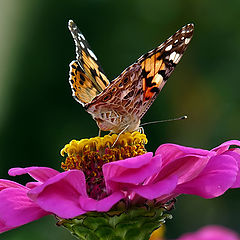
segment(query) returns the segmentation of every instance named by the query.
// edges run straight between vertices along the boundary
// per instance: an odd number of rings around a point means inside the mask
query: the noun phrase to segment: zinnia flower
[[[168,208],[168,202],[181,194],[192,194],[207,198],[213,198],[221,195],[230,188],[238,188],[240,184],[239,170],[240,158],[239,141],[235,140],[226,142],[210,151],[171,144],[164,144],[159,147],[155,154],[146,151],[145,146],[147,142],[146,136],[138,132],[121,134],[118,139],[116,134],[77,141],[73,140],[62,149],[61,154],[67,154],[67,158],[62,164],[63,172],[59,172],[53,169],[43,167],[13,168],[8,171],[10,176],[28,174],[36,181],[28,183],[24,186],[8,180],[0,180],[0,232],[6,231],[49,214],[54,214],[59,219],[59,223],[71,230],[75,235],[80,236],[84,231],[86,237],[86,229],[83,231],[84,223],[91,221],[91,227],[87,227],[88,234],[97,234],[98,238],[102,234],[115,234],[129,240],[133,235],[133,228],[140,228],[134,234],[140,234],[148,225],[148,237],[152,230],[160,226],[167,216],[163,214],[163,206]],[[121,220],[125,225],[125,229],[121,228],[117,229],[116,225]],[[90,229],[101,225],[101,230]],[[109,219],[104,222],[105,229],[102,224],[103,218]],[[125,210],[130,211],[132,208],[132,213],[127,215]],[[140,224],[136,227],[136,217]],[[92,221],[99,221],[95,226]],[[152,220],[146,220],[147,215]],[[230,149],[231,145],[236,146]],[[114,222],[111,217],[115,217]],[[145,218],[141,218],[144,214]]]
[[[231,230],[228,229],[224,227],[212,225],[211,225],[204,227],[197,231],[198,232],[191,233],[187,233],[181,236],[178,240],[240,240],[240,236]]]
[[[221,226],[213,225],[209,225],[202,228],[195,232],[183,234],[181,237],[176,239],[177,240],[240,240],[240,236],[238,234],[231,230],[227,228]],[[163,224],[163,226],[161,227],[152,234],[150,240],[167,240],[164,236],[165,229]]]

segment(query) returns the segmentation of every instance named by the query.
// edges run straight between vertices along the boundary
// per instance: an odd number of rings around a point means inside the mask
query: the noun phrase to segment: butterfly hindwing
[[[70,65],[70,74],[69,81],[73,91],[73,97],[84,106],[90,102],[108,86],[109,82],[102,69],[96,57],[82,33],[79,30],[74,22],[70,20],[68,25],[76,46],[76,56],[77,60],[72,62]]]

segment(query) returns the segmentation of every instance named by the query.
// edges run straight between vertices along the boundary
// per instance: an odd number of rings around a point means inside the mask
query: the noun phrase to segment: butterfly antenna
[[[179,120],[187,119],[187,116],[185,115],[186,116],[182,116],[177,118],[162,120],[149,122],[141,124],[140,127],[151,124],[161,123],[165,122],[169,122]]]
[[[114,147],[118,140],[121,134],[123,134],[129,126],[128,124],[119,134],[118,132],[118,135],[116,139],[111,147],[112,149]]]

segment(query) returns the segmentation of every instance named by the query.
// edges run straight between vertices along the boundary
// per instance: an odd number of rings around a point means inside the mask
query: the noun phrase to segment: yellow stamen
[[[146,153],[145,146],[147,139],[145,134],[142,134],[136,131],[132,133],[128,132],[121,134],[113,148],[111,147],[119,135],[115,134],[111,135],[106,135],[103,137],[96,137],[88,139],[83,139],[79,141],[73,140],[68,144],[61,150],[61,154],[63,157],[66,153],[68,155],[65,163],[62,163],[62,167],[64,170],[75,169],[82,169],[86,167],[86,161],[103,161],[104,163],[123,159],[140,155]]]
[[[97,199],[101,199],[107,195],[106,190],[102,169],[102,166],[107,163],[128,158],[137,156],[146,153],[145,145],[147,142],[146,135],[138,132],[134,132],[132,133],[129,132],[121,134],[119,137],[117,134],[110,135],[106,135],[103,137],[96,137],[88,139],[83,139],[79,141],[73,140],[68,144],[60,151],[62,156],[67,155],[65,162],[62,162],[61,166],[65,171],[75,169],[82,170],[85,175],[87,187],[87,191],[90,197]]]

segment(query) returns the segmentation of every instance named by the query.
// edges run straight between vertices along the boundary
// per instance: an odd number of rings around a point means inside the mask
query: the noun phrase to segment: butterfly
[[[183,55],[192,37],[194,29],[194,25],[190,23],[184,26],[160,45],[156,48],[143,55],[134,63],[127,68],[116,78],[110,82],[105,75],[102,68],[99,63],[97,58],[91,49],[87,41],[74,22],[70,19],[68,26],[74,40],[76,48],[76,59],[70,63],[69,82],[71,86],[74,99],[82,105],[88,113],[90,113],[100,129],[104,131],[109,131],[113,133],[120,133],[126,131],[132,132],[139,129],[141,119],[154,101]]]

